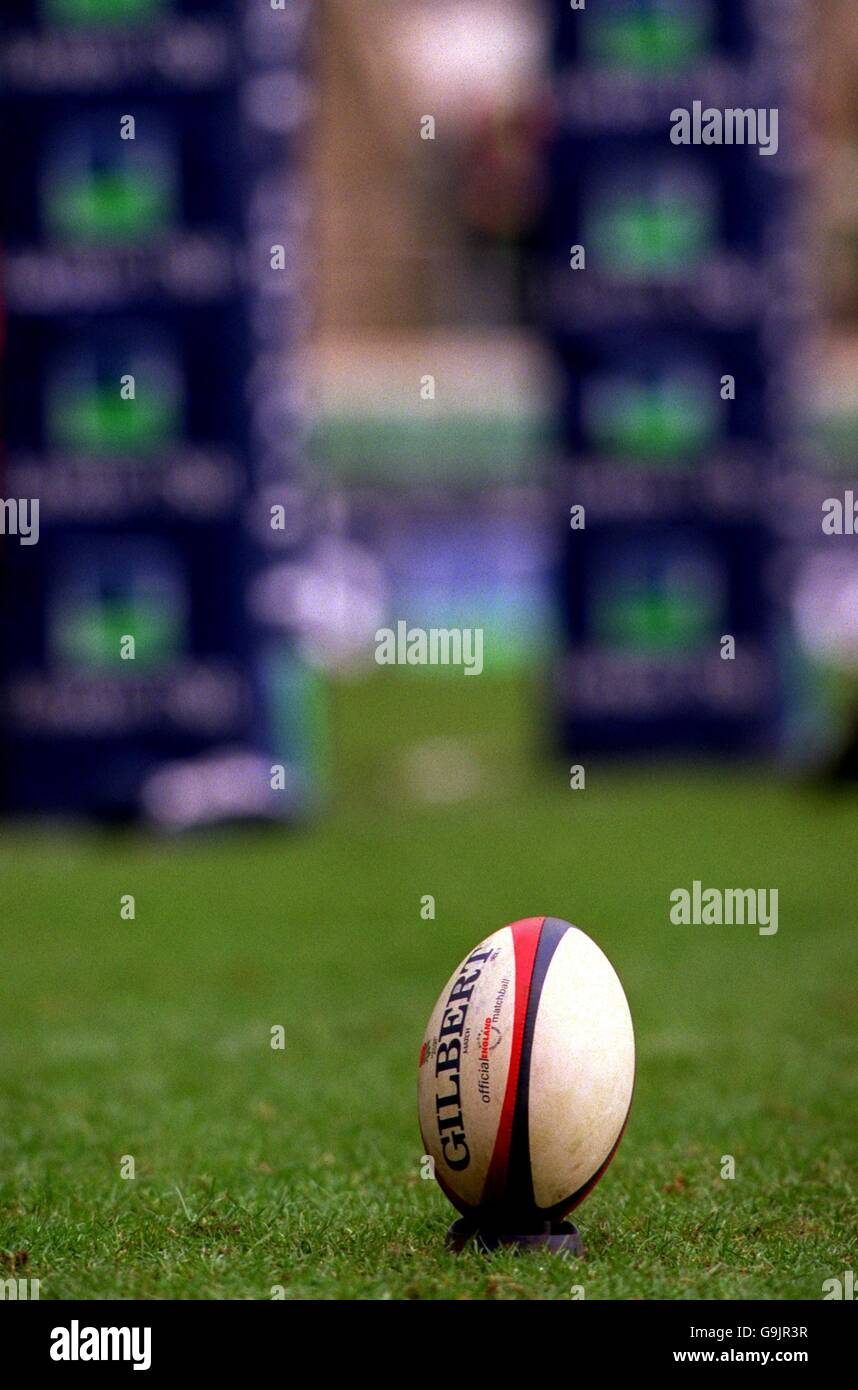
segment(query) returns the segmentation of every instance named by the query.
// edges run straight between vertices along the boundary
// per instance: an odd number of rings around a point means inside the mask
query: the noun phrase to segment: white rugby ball
[[[631,1104],[635,1067],[634,1036],[630,1011],[620,980],[604,953],[583,931],[558,918],[532,917],[505,926],[478,945],[451,976],[431,1015],[420,1053],[418,1088],[420,1124],[425,1152],[434,1159],[435,1175],[445,1194],[460,1211],[527,1231],[558,1219],[580,1203],[603,1174],[619,1144]]]

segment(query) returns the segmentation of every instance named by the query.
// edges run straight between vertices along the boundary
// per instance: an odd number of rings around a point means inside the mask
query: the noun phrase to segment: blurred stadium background
[[[414,1268],[415,1251],[437,1243],[444,1213],[418,1190],[410,1067],[435,991],[464,950],[504,921],[540,911],[577,919],[606,949],[629,987],[644,1066],[627,1167],[591,1200],[603,1294],[814,1296],[818,1271],[837,1272],[848,1208],[848,987],[855,956],[847,866],[855,854],[854,804],[821,791],[858,773],[858,570],[854,535],[823,535],[821,503],[855,490],[858,345],[858,19],[853,1],[649,0],[603,0],[582,13],[538,0],[6,0],[0,34],[0,119],[3,137],[3,499],[40,499],[39,544],[0,535],[3,630],[0,777],[5,1063],[1,1249],[43,1270],[52,1295],[237,1295],[291,1269],[294,1293],[493,1292],[466,1265]],[[780,885],[784,925],[773,970],[757,942],[670,935],[667,893],[707,873],[713,882]],[[675,149],[666,138],[669,110],[696,100],[781,108],[781,151]],[[417,627],[482,627],[486,672],[376,667],[374,632],[402,619]],[[714,1220],[707,1164],[735,1145],[756,1182],[742,1212]],[[118,1155],[140,1149],[142,1196],[115,1193]],[[265,1037],[272,1023],[286,1023],[288,1079],[273,1076]],[[131,822],[160,832],[106,838],[90,826]],[[557,1293],[559,1275],[542,1269],[524,1293]],[[119,922],[119,894],[137,895],[140,921]],[[583,762],[589,790],[569,790],[569,765]],[[421,895],[436,896],[437,920],[420,920]],[[586,531],[570,530],[570,507],[586,506]],[[211,838],[172,834],[235,821]],[[586,272],[569,268],[575,244],[587,247]],[[720,398],[723,375],[736,375],[736,401]],[[736,637],[736,661],[720,660],[723,635]]]
[[[609,0],[586,18],[558,3],[183,5],[151,0],[37,0],[12,5],[3,52],[6,137],[6,498],[39,497],[43,544],[5,544],[4,793],[11,812],[78,812],[182,826],[225,818],[303,816],[332,793],[326,689],[372,672],[375,630],[402,617],[415,626],[482,626],[490,679],[541,670],[548,679],[533,708],[555,747],[569,754],[740,751],[805,765],[848,764],[856,729],[853,537],[822,536],[822,502],[853,484],[856,249],[848,191],[855,154],[849,6],[825,5],[810,69],[797,4]],[[745,104],[779,105],[783,130],[777,159],[748,148],[664,149],[664,113],[693,90],[720,92],[729,82]],[[589,269],[570,270],[570,249],[589,244]],[[586,507],[587,530],[569,533],[571,506]],[[737,660],[721,660],[720,636],[736,637]],[[119,652],[123,634],[136,637],[134,663]],[[134,46],[134,33],[157,36],[151,52]],[[268,790],[272,761],[284,768],[277,791]],[[136,109],[134,139],[120,125]],[[721,399],[728,372],[737,398]]]

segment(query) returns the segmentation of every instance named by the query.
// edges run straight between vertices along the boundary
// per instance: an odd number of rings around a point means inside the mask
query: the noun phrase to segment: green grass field
[[[589,1298],[821,1298],[823,1281],[855,1265],[855,985],[858,972],[855,895],[858,829],[855,799],[825,799],[754,771],[590,768],[586,792],[569,791],[565,772],[533,758],[527,688],[502,680],[390,679],[384,674],[333,692],[335,795],[319,824],[297,832],[244,830],[167,843],[142,835],[2,829],[0,840],[0,1277],[40,1278],[42,1298],[267,1298],[281,1284],[287,1298],[566,1298],[578,1283]],[[631,1120],[613,1167],[576,1216],[588,1249],[584,1261],[445,1253],[442,1236],[453,1213],[435,1184],[420,1180],[415,1090],[418,1047],[431,1006],[454,965],[484,934],[523,914],[562,915],[587,929],[611,957],[625,984],[637,1029],[638,1079]],[[675,927],[668,922],[668,894],[698,877],[707,885],[779,888],[780,932],[764,939],[751,927]],[[120,920],[119,899],[135,894],[136,921]],[[436,921],[420,920],[421,895],[437,898]],[[736,1180],[720,1178],[723,1154],[736,1156]],[[134,1155],[136,1179],[120,1178],[121,1156]],[[285,1050],[269,1047],[274,1024],[285,1026]],[[411,788],[415,760],[429,800]]]

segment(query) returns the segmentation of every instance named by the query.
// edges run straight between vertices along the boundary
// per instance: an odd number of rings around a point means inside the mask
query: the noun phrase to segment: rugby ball
[[[583,1200],[603,1174],[619,1145],[631,1104],[635,1067],[634,1036],[630,1011],[620,980],[604,953],[583,931],[558,918],[532,917],[509,924],[482,941],[455,970],[433,1009],[420,1052],[418,1088],[420,1124],[425,1153],[433,1157],[436,1180],[459,1211],[511,1229],[532,1230],[559,1219]]]

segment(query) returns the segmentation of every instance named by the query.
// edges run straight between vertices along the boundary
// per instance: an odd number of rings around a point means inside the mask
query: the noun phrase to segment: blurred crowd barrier
[[[855,92],[858,23],[852,3],[828,0],[812,15],[796,0],[608,0],[577,8],[558,0],[287,0],[6,0],[0,31],[4,388],[1,800],[7,811],[141,815],[174,827],[233,817],[292,818],[318,805],[325,795],[325,682],[331,672],[373,672],[376,631],[391,624],[484,630],[485,672],[553,673],[543,717],[563,752],[771,751],[814,762],[849,748],[855,730],[855,418],[858,114]],[[741,142],[728,124],[704,139],[705,111],[749,113]]]

